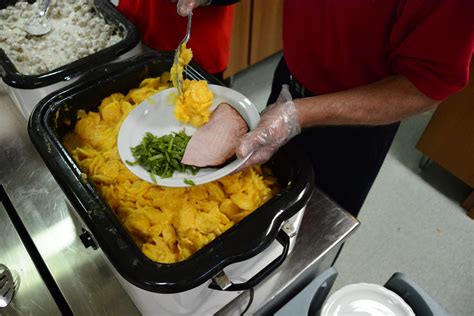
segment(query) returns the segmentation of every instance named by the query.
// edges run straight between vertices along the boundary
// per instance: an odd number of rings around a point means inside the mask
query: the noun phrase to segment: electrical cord
[[[241,316],[245,315],[245,314],[249,309],[253,302],[254,296],[254,290],[255,289],[251,288],[249,290],[249,301],[245,309],[244,310],[241,314]]]

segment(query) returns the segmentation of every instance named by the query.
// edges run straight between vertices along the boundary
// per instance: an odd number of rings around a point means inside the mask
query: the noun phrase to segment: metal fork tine
[[[15,283],[13,279],[13,277],[10,271],[5,265],[1,264],[0,265],[0,308],[2,308],[8,305],[12,299],[13,296],[15,292]]]
[[[178,93],[180,96],[181,92],[181,83],[179,79],[179,61],[180,49],[181,43],[176,50],[175,53],[175,57],[174,62],[176,70],[176,81]]]
[[[7,283],[6,281],[3,288],[0,288],[0,296],[6,296],[6,294],[12,287],[12,285],[10,281],[8,279]]]
[[[6,282],[4,287],[2,288],[0,288],[0,295],[2,296],[6,296],[6,293],[10,290],[11,286],[10,286],[9,282]]]
[[[12,298],[14,293],[13,290],[14,289],[10,286],[8,286],[5,291],[5,292],[1,294],[3,297],[9,301],[11,301]]]
[[[4,287],[7,282],[7,280],[6,275],[2,274],[0,276],[0,290]]]

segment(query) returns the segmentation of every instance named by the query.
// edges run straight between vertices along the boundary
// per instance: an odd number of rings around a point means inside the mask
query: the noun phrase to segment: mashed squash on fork
[[[175,106],[175,116],[177,120],[186,124],[190,124],[195,127],[199,127],[205,124],[209,119],[211,113],[210,109],[213,99],[213,95],[206,80],[191,80],[187,79],[183,81],[183,73],[184,69],[190,62],[192,58],[192,51],[183,44],[182,45],[177,67],[173,64],[171,71],[171,79],[174,87],[177,87],[177,79],[182,83],[182,95],[177,95]]]
[[[198,128],[208,122],[210,115],[210,109],[213,99],[213,93],[209,90],[207,82],[203,80],[199,81],[193,81],[186,79],[183,84],[183,95],[178,97],[176,100],[175,109],[175,116],[177,120],[186,124],[190,124]]]
[[[65,137],[64,144],[81,169],[94,184],[104,199],[110,206],[143,253],[152,260],[162,263],[173,263],[184,260],[213,240],[262,205],[278,192],[278,182],[265,167],[257,166],[207,184],[185,188],[170,188],[153,185],[138,178],[121,162],[117,147],[117,138],[121,123],[135,106],[153,94],[170,86],[170,73],[164,73],[161,77],[145,79],[138,88],[130,90],[127,95],[116,93],[102,100],[97,112],[87,112],[80,110],[77,114],[78,120],[73,131]]]

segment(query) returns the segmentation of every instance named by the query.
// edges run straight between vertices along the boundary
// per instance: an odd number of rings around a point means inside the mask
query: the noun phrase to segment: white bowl
[[[346,286],[333,293],[324,304],[321,312],[321,316],[384,316],[414,316],[415,314],[408,304],[399,296],[395,293],[379,285],[363,283]]]
[[[122,124],[119,133],[117,143],[119,154],[126,167],[134,174],[147,182],[154,183],[151,178],[149,172],[139,165],[132,166],[125,162],[137,160],[132,156],[131,148],[137,146],[141,141],[147,131],[159,137],[174,132],[178,132],[184,129],[187,135],[192,135],[197,129],[177,121],[174,114],[174,107],[169,96],[172,93],[177,94],[175,87],[162,91],[150,97],[141,103],[132,111],[129,114]],[[163,178],[156,176],[157,184],[170,187],[183,187],[190,186],[183,181],[190,180],[196,185],[207,183],[221,178],[233,172],[237,169],[245,162],[247,158],[243,159],[236,159],[228,164],[220,168],[203,168],[195,175],[175,171],[171,178]],[[213,92],[214,96],[213,102],[211,106],[211,112],[222,102],[226,102],[239,112],[248,125],[250,129],[254,129],[260,120],[260,116],[256,107],[250,100],[238,92],[226,87],[210,84],[209,88]]]

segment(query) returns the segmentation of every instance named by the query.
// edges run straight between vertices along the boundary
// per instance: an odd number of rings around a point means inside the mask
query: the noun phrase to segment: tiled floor
[[[333,291],[345,285],[362,282],[382,284],[395,272],[404,272],[421,286],[453,315],[474,315],[474,220],[469,219],[459,204],[467,195],[469,190],[465,185],[442,169],[434,164],[429,165],[422,173],[417,167],[421,154],[415,149],[415,145],[430,118],[431,114],[422,114],[403,122],[380,173],[359,216],[362,225],[346,244],[336,263],[336,267],[339,273]],[[269,94],[271,79],[279,56],[275,56],[234,77],[233,88],[248,96],[261,110],[264,106]]]

